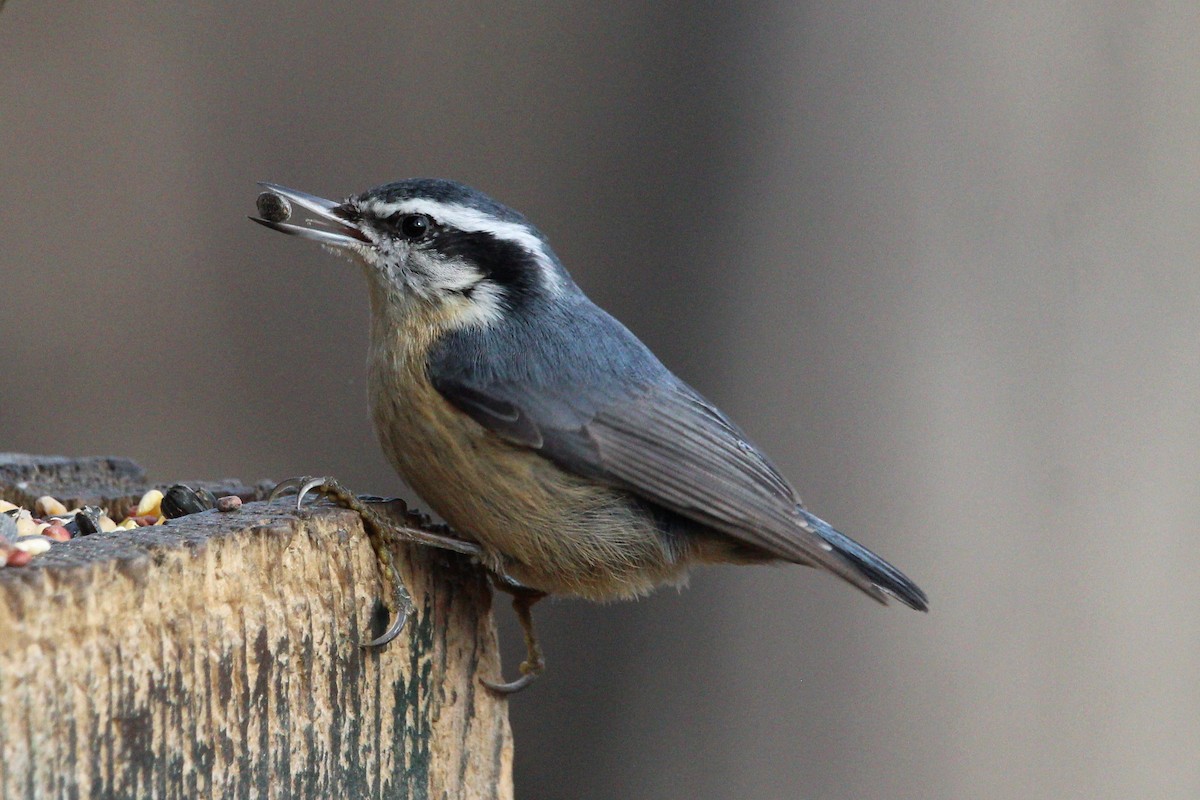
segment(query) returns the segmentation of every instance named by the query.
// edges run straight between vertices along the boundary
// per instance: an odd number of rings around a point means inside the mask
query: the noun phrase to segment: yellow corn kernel
[[[152,489],[144,494],[138,504],[136,511],[137,516],[153,515],[157,517],[161,515],[161,503],[163,498],[163,494],[160,490]]]

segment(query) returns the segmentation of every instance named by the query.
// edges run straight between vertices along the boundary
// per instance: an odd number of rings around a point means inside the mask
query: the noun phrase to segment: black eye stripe
[[[464,259],[473,265],[483,276],[513,292],[530,292],[536,286],[539,269],[532,254],[521,245],[482,231],[464,231],[448,228],[440,233],[432,246],[445,257]]]

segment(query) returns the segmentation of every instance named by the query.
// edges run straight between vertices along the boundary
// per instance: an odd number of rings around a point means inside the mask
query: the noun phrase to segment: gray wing
[[[430,354],[430,374],[435,386],[451,403],[506,440],[535,450],[567,470],[615,485],[778,558],[828,569],[882,602],[884,597],[878,586],[824,538],[800,509],[796,494],[771,464],[722,413],[662,366],[641,342],[616,321],[589,303],[589,313],[572,319],[569,330],[543,328],[535,337],[525,328],[496,329],[452,335]]]

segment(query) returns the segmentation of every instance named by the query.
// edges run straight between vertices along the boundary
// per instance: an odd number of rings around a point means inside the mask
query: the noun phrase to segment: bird
[[[602,601],[639,597],[662,585],[681,585],[694,565],[785,562],[827,570],[882,604],[892,598],[915,610],[928,611],[928,596],[897,568],[807,510],[777,467],[726,414],[668,369],[629,329],[586,297],[540,231],[519,213],[462,183],[436,177],[393,181],[337,202],[271,183],[261,183],[258,224],[315,243],[356,263],[366,279],[370,305],[368,391],[374,426],[385,456],[398,474],[458,535],[413,534],[420,542],[473,554],[493,573],[497,586],[511,592],[529,652],[517,681],[484,683],[501,693],[521,690],[545,669],[529,609],[546,594]],[[321,492],[365,514],[369,509],[331,478],[285,480],[280,489]],[[290,222],[293,204],[306,212],[306,225]],[[412,607],[401,589],[397,601]]]

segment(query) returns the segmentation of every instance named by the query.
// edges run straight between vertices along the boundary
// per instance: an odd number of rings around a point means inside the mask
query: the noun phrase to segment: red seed
[[[63,526],[58,524],[53,524],[43,531],[42,535],[47,537],[55,541],[62,542],[69,541],[71,538],[70,532]]]
[[[25,566],[31,561],[33,557],[30,553],[20,550],[15,549],[9,552],[7,560],[7,566],[16,567]]]
[[[225,512],[234,511],[241,507],[242,503],[241,498],[235,495],[220,497],[215,504],[218,511]]]
[[[153,515],[142,515],[140,516],[134,516],[130,517],[138,527],[153,526],[157,520],[157,516]]]

